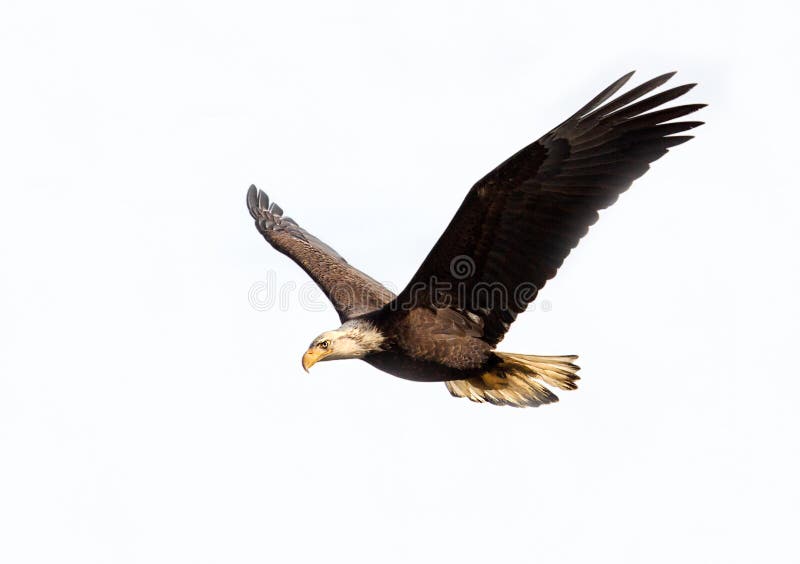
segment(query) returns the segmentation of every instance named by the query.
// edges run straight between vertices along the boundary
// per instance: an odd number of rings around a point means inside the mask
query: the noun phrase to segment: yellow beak
[[[320,349],[316,347],[312,347],[307,350],[304,354],[302,358],[302,363],[303,369],[307,372],[309,372],[309,369],[316,363],[324,358],[330,354],[330,349],[326,350]]]

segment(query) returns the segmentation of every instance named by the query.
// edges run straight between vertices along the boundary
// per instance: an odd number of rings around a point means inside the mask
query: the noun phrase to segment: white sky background
[[[332,3],[4,3],[0,15],[0,261],[0,561],[5,563],[420,562],[796,562],[800,507],[798,425],[798,228],[796,15],[788,3],[673,2],[647,7],[638,2]],[[668,70],[681,71],[671,83],[700,82],[684,101],[709,103],[696,139],[661,159],[598,223],[539,297],[553,307],[522,315],[500,348],[513,352],[580,355],[582,386],[555,406],[523,411],[452,399],[442,385],[400,381],[357,361],[324,363],[303,374],[299,357],[315,334],[338,325],[335,313],[305,311],[295,290],[286,307],[255,311],[247,292],[258,281],[306,285],[306,274],[260,239],[243,201],[250,182],[266,190],[294,218],[373,276],[402,288],[447,223],[471,184],[509,155],[556,125],[613,80],[633,68],[633,85]]]

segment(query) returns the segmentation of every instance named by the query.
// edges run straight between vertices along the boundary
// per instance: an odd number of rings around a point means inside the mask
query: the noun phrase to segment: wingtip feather
[[[578,118],[590,112],[599,106],[607,100],[623,87],[628,82],[635,72],[632,70],[619,78],[603,90],[567,120]]]
[[[255,185],[252,183],[247,192],[246,200],[248,209],[250,214],[254,219],[258,219],[257,212],[258,209],[259,191]]]
[[[272,217],[271,221],[282,216],[283,212],[282,208],[275,202],[271,202],[267,194],[261,190],[258,189],[255,185],[251,185],[247,193],[247,203],[248,209],[251,215],[257,222],[267,216]]]
[[[667,148],[671,148],[677,146],[686,142],[694,138],[694,135],[683,135],[679,136],[676,135],[664,137],[662,141],[663,145]]]

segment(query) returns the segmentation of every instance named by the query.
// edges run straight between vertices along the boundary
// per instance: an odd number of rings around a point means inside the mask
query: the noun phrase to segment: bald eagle
[[[692,136],[678,134],[703,124],[698,121],[672,121],[706,106],[698,103],[655,109],[689,91],[695,84],[681,85],[643,98],[669,80],[675,73],[661,75],[608,101],[631,78],[632,72],[614,82],[568,119],[506,160],[473,186],[450,223],[404,290],[398,296],[369,276],[349,264],[342,256],[287,216],[265,193],[251,185],[246,202],[259,232],[276,249],[293,260],[310,275],[338,311],[342,326],[315,337],[301,359],[305,371],[321,360],[360,359],[394,376],[417,381],[442,381],[453,396],[499,405],[538,406],[559,400],[550,388],[569,390],[577,388],[576,356],[542,356],[501,352],[495,349],[519,313],[523,312],[598,218],[598,211],[611,205],[653,162]]]

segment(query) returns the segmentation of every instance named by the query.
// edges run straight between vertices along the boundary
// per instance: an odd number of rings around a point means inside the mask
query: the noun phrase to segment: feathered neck
[[[385,336],[370,321],[360,319],[346,321],[339,329],[359,350],[360,356],[372,353],[379,352],[386,340]]]

